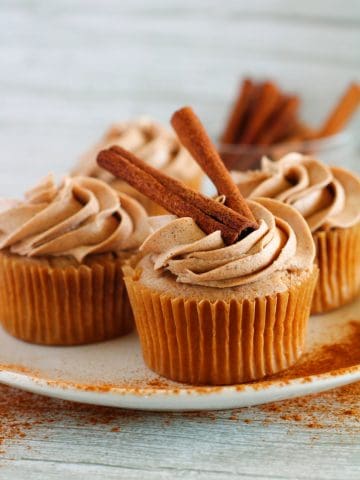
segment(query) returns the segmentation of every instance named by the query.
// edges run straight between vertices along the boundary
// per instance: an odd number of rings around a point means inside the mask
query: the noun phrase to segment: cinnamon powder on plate
[[[309,376],[323,374],[330,371],[333,376],[337,374],[336,370],[353,367],[360,364],[360,322],[356,321],[350,321],[347,325],[348,331],[347,335],[339,342],[321,346],[303,355],[298,363],[292,367],[271,377],[272,380],[276,379],[289,380],[300,377],[308,378]]]
[[[45,397],[0,385],[0,450],[11,440],[21,441],[32,429],[66,423],[87,428],[99,426],[108,430],[110,434],[121,435],[124,425],[141,422],[147,417],[155,415],[161,418],[163,427],[171,426],[173,422],[186,418],[190,421],[218,421],[231,420],[244,424],[244,428],[251,428],[254,423],[259,421],[266,424],[283,422],[292,428],[297,426],[313,429],[331,428],[346,431],[350,434],[360,434],[360,382],[323,393],[255,407],[234,410],[229,412],[164,413],[139,412],[114,408],[79,404]],[[290,381],[291,379],[329,372],[329,375],[341,374],[341,369],[355,367],[360,364],[360,323],[354,321],[349,324],[350,328],[347,335],[339,343],[322,346],[304,355],[301,361],[290,369],[267,380],[267,385],[274,381]],[[149,386],[166,388],[167,381],[148,380]]]

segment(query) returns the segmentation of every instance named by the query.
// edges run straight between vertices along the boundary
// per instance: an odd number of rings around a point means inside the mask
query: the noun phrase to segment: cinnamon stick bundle
[[[309,140],[323,138],[333,135],[339,132],[345,127],[360,105],[360,86],[357,82],[350,84],[341,98],[324,122],[322,126],[317,129],[311,128],[302,121],[299,117],[300,98],[296,95],[287,95],[273,82],[269,81],[260,83],[247,77],[243,82],[220,139],[222,145],[228,145],[271,146],[280,143],[303,142]],[[228,153],[226,162],[229,168],[234,161]]]

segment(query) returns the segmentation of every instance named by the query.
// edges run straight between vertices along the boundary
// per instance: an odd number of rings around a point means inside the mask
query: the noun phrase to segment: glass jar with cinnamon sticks
[[[234,103],[218,145],[219,152],[225,164],[229,170],[245,170],[258,168],[262,157],[266,156],[276,161],[285,154],[293,151],[312,154],[326,163],[336,163],[356,170],[357,143],[356,138],[350,131],[345,129],[360,104],[360,85],[356,83],[350,84],[319,128],[311,128],[300,119],[299,112],[301,100],[298,95],[288,94],[281,90],[279,86],[270,81],[256,82],[247,77],[242,83],[237,97]]]

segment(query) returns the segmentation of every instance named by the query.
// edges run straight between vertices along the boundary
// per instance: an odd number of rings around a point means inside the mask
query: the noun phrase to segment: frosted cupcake
[[[312,313],[319,313],[335,309],[354,299],[360,290],[360,181],[357,175],[340,167],[330,167],[311,157],[292,153],[275,162],[263,158],[261,170],[243,173],[233,172],[233,178],[247,198],[266,197],[273,198],[293,206],[304,216],[312,232],[316,246],[316,261],[319,266],[319,278],[312,304]]]
[[[287,368],[297,360],[302,352],[312,296],[317,274],[313,267],[314,249],[310,233],[304,221],[292,208],[275,201],[262,199],[249,204],[260,225],[258,229],[233,245],[226,247],[218,231],[207,236],[191,218],[171,219],[169,223],[155,231],[142,246],[143,259],[133,268],[126,269],[125,279],[134,313],[146,363],[154,371],[171,379],[192,384],[232,384],[255,380]]]
[[[128,185],[97,165],[96,158],[99,151],[114,145],[122,147],[136,154],[146,162],[173,177],[180,180],[195,190],[200,190],[202,174],[197,164],[183,147],[173,133],[154,121],[146,118],[141,118],[133,121],[116,123],[106,131],[102,139],[81,157],[79,163],[73,170],[72,175],[85,175],[101,179],[109,183],[112,187],[130,194],[141,202],[150,215],[164,213],[164,209],[135,190]]]
[[[245,202],[230,177],[196,116],[189,107],[174,113],[173,124],[181,140],[204,168],[216,185],[223,204],[194,192],[148,166],[138,158],[122,149],[112,149],[100,153],[98,160],[103,167],[131,183],[155,200],[162,200],[176,216],[162,216],[152,219],[154,230],[140,248],[143,258],[124,267],[125,279],[146,364],[154,371],[173,380],[194,384],[224,385],[255,380],[287,368],[297,360],[302,352],[312,296],[317,277],[317,268],[313,264],[315,249],[310,230],[302,216],[294,208],[273,200],[259,199],[255,202]]]
[[[138,202],[125,194],[119,194],[102,181],[85,177],[66,178],[58,187],[50,175],[25,195],[25,200],[8,204],[0,214],[0,322],[7,331],[16,337],[29,342],[52,345],[66,345],[96,342],[127,333],[133,326],[133,319],[123,279],[122,268],[124,263],[138,247],[148,234],[147,214]]]

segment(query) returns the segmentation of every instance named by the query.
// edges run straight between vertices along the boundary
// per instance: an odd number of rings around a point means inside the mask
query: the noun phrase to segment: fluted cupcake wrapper
[[[221,300],[214,302],[170,296],[145,286],[127,271],[125,279],[146,364],[155,372],[173,380],[193,384],[224,385],[252,381],[285,369],[298,359],[302,351],[313,292],[317,278],[317,269],[315,268],[302,283],[291,286],[288,291],[271,296],[249,300],[232,299],[228,302]]]
[[[334,229],[327,231],[320,231],[313,234],[317,252],[316,259],[319,269],[319,278],[315,290],[313,299],[311,313],[322,313],[339,307],[349,302],[357,296],[360,291],[360,224],[353,227],[344,229]]]
[[[133,327],[133,317],[122,274],[123,260],[108,260],[88,265],[57,267],[44,266],[35,262],[26,261],[15,255],[0,253],[0,322],[9,333],[22,340],[34,343],[52,345],[70,345],[90,343],[117,337],[130,331]]]

